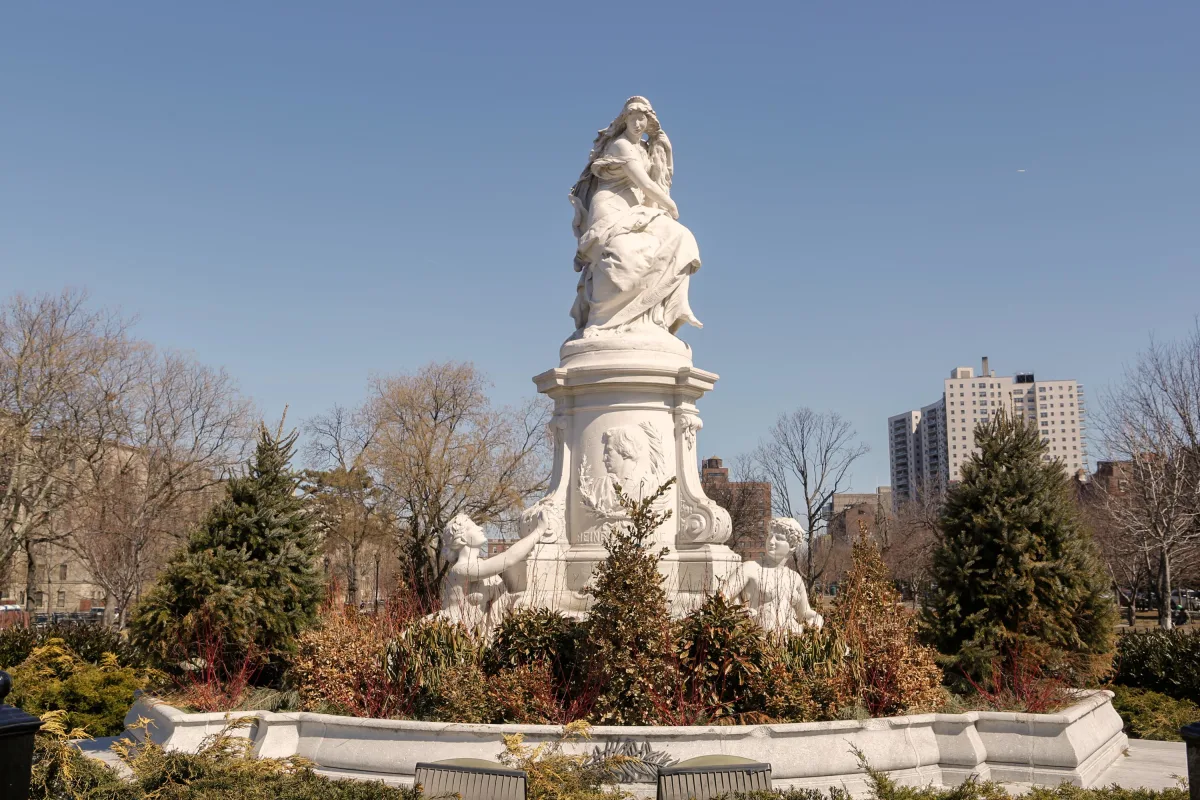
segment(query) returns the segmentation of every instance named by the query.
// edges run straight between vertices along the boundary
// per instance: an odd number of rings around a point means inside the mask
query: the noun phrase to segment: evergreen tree
[[[210,510],[202,525],[190,535],[186,548],[174,555],[160,578],[136,610],[132,628],[135,640],[165,664],[193,658],[235,670],[250,663],[267,682],[279,675],[280,658],[292,650],[296,635],[315,620],[323,592],[323,580],[318,567],[319,540],[297,488],[299,480],[289,467],[297,435],[272,434],[262,425],[257,446],[245,476],[232,477],[226,484],[226,496]]]
[[[998,660],[1030,659],[1069,680],[1086,682],[1109,668],[1113,646],[1115,611],[1109,596],[1109,582],[1089,534],[1081,527],[1068,481],[1059,462],[1042,458],[1048,452],[1036,427],[1002,413],[975,428],[979,451],[964,464],[961,481],[950,489],[940,518],[938,539],[933,552],[932,577],[936,587],[921,613],[923,633],[946,658],[952,670],[978,679],[990,674]]]
[[[665,704],[670,703],[672,630],[662,576],[657,567],[662,553],[652,552],[645,544],[653,532],[671,516],[671,512],[656,513],[654,506],[675,481],[673,477],[652,495],[640,501],[634,501],[617,488],[618,497],[630,521],[615,526],[604,541],[609,554],[596,568],[588,590],[595,599],[589,613],[585,661],[589,666],[588,684],[598,691],[591,716],[596,724],[643,725],[661,723]]]

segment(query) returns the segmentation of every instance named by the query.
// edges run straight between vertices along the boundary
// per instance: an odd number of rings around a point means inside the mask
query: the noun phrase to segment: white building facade
[[[985,356],[979,376],[969,367],[956,367],[944,381],[942,399],[923,408],[890,417],[888,421],[889,449],[894,502],[898,504],[916,499],[926,491],[939,492],[958,479],[970,454],[978,452],[974,434],[977,423],[989,420],[1002,409],[1016,418],[1027,420],[1037,427],[1047,448],[1046,461],[1059,461],[1070,476],[1087,467],[1087,452],[1085,443],[1086,413],[1083,385],[1072,379],[1037,381],[1033,373],[1021,373],[1011,376],[995,376]]]

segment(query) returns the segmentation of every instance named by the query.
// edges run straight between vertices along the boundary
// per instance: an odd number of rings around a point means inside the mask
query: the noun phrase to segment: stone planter
[[[719,752],[771,763],[776,787],[843,787],[861,793],[867,786],[852,749],[862,750],[871,765],[907,785],[955,786],[971,776],[1007,782],[1090,785],[1121,755],[1126,743],[1121,720],[1111,705],[1110,691],[1082,692],[1077,703],[1058,714],[1024,714],[1001,712],[970,712],[962,714],[926,714],[864,720],[768,725],[688,727],[597,727],[583,749],[605,748],[643,757],[647,766],[628,771],[626,789],[652,796],[656,765]],[[248,712],[189,714],[142,696],[127,715],[127,726],[142,718],[149,720],[149,737],[169,749],[194,751],[205,737],[223,730],[231,717],[253,717],[253,723],[235,734],[254,739],[254,752],[261,757],[302,756],[316,763],[322,775],[380,780],[395,785],[411,784],[416,762],[454,758],[496,759],[504,734],[522,733],[529,744],[558,738],[559,727],[538,725],[487,725],[367,719],[312,713]]]

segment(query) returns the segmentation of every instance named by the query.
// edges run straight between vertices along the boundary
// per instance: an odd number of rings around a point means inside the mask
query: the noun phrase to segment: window
[[[1038,391],[1041,392],[1045,392],[1047,388],[1043,387],[1038,387]]]
[[[57,592],[56,603],[56,607],[60,608],[65,607],[66,603],[66,592],[61,590]]]
[[[62,564],[59,568],[59,581],[67,581],[68,568],[66,564]]]

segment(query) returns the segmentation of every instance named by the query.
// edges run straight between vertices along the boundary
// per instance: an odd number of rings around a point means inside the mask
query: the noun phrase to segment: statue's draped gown
[[[699,248],[691,232],[662,209],[645,205],[644,193],[629,179],[624,167],[630,157],[606,153],[590,164],[591,179],[583,177],[572,199],[577,209],[575,229],[579,244],[575,263],[581,272],[577,296],[571,313],[580,331],[630,328],[649,322],[673,333],[685,323],[701,326],[688,305],[688,279],[700,266]],[[648,155],[640,145],[636,156],[649,172]]]

